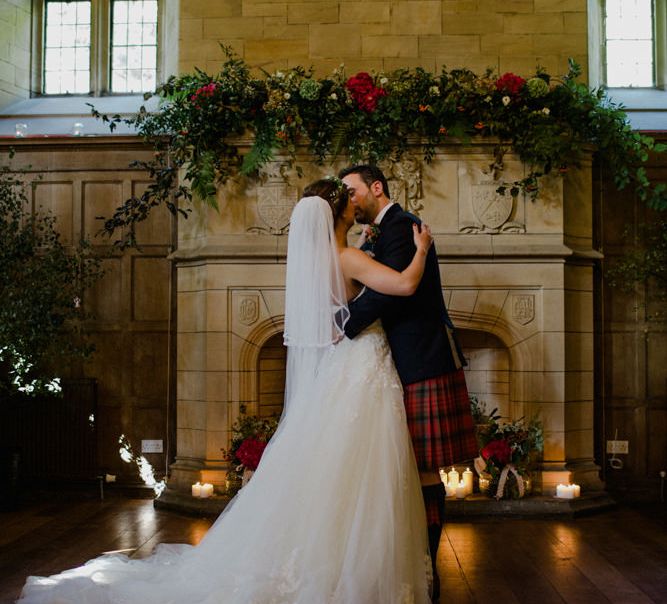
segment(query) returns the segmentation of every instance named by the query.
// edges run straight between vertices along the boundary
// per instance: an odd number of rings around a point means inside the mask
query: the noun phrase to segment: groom
[[[463,369],[464,362],[443,298],[436,249],[430,247],[422,280],[416,292],[410,297],[388,296],[369,290],[349,305],[351,316],[345,327],[346,336],[353,338],[379,317],[382,321],[403,388],[408,425],[419,470],[426,509],[429,543],[434,573],[434,602],[439,601],[439,582],[436,570],[436,557],[444,516],[444,487],[439,476],[439,468],[476,457],[478,450]],[[374,240],[362,248],[373,252],[374,259],[399,271],[405,270],[415,254],[412,225],[420,220],[391,201],[386,179],[379,167],[368,165],[357,165],[342,170],[339,176],[347,187],[357,223],[376,226]]]

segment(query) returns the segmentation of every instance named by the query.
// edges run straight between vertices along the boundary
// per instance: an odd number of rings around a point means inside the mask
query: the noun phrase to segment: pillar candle
[[[467,467],[466,470],[462,473],[462,477],[466,490],[466,495],[472,494],[473,490],[473,475],[472,471]]]
[[[462,481],[460,481],[457,486],[455,491],[457,500],[458,499],[463,499],[466,497],[467,493],[466,484]]]
[[[191,488],[193,497],[200,497],[201,495],[201,485],[198,481],[197,483],[193,484]]]
[[[449,483],[453,485],[455,489],[459,482],[459,474],[457,470],[456,470],[453,466],[448,474]]]
[[[581,492],[580,485],[573,484],[572,486],[574,491],[574,497],[579,497]]]
[[[203,498],[208,498],[212,496],[213,494],[213,485],[209,483],[206,483],[201,486],[201,493],[200,497]]]

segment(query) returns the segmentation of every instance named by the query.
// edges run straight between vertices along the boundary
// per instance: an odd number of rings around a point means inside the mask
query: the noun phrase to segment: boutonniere
[[[366,244],[374,246],[380,234],[380,228],[377,224],[370,225],[364,225],[364,231],[366,235]]]

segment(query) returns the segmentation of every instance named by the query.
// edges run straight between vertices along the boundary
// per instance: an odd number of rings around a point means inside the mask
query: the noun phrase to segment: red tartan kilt
[[[431,470],[472,459],[478,455],[476,435],[471,413],[470,403],[463,368],[454,372],[404,386],[404,398],[408,427],[412,440],[418,467],[423,471]]]

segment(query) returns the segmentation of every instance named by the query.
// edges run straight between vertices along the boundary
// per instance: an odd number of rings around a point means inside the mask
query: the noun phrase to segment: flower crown
[[[332,203],[336,202],[340,194],[346,187],[345,183],[341,179],[334,175],[327,175],[324,179],[333,182],[337,187],[331,192],[329,201]]]

